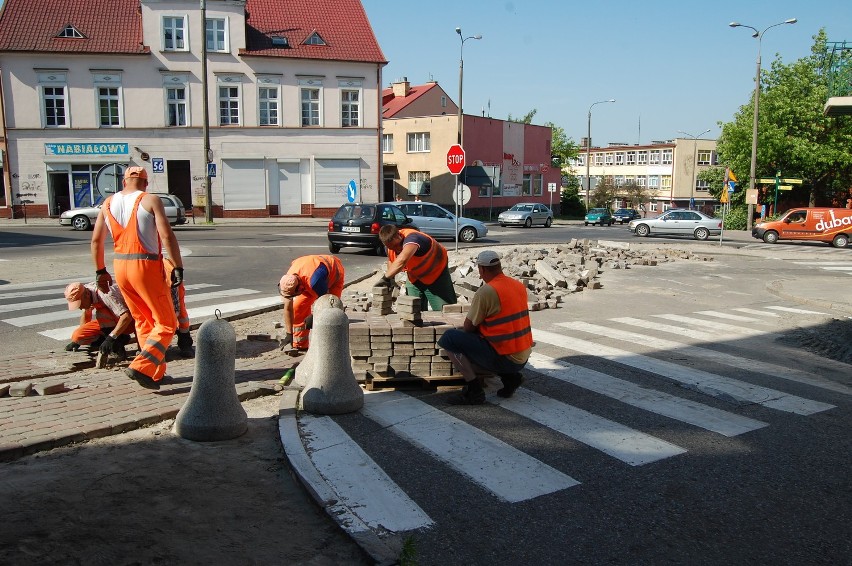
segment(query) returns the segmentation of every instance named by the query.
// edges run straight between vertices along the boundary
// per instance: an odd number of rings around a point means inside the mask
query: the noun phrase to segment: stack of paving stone
[[[421,307],[421,298],[407,295],[401,295],[397,298],[396,305],[396,311],[405,326],[413,327],[422,325]]]
[[[393,313],[393,290],[383,285],[377,285],[373,287],[372,292],[373,298],[371,308],[371,312],[381,315],[387,315]]]

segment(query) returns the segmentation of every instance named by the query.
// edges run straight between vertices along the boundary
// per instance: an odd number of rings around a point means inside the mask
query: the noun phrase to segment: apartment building
[[[367,201],[378,198],[382,178],[380,145],[381,73],[386,61],[359,0],[314,0],[310,3],[279,0],[206,0],[204,17],[198,0],[5,0],[0,17],[0,80],[3,115],[4,196],[0,209],[18,216],[24,203],[30,216],[55,217],[67,209],[101,202],[116,186],[107,164],[138,165],[148,169],[151,191],[174,193],[198,214],[211,206],[213,217],[261,217],[281,215],[329,216],[347,197],[347,186],[354,181]]]
[[[633,184],[646,188],[650,199],[643,205],[648,213],[661,213],[671,208],[696,208],[711,212],[720,204],[710,195],[708,183],[698,179],[698,174],[702,171],[717,165],[716,140],[677,138],[673,140],[651,142],[647,145],[629,145],[625,143],[611,143],[604,147],[592,147],[588,149],[589,162],[588,173],[591,180],[591,192],[601,181],[617,187]],[[583,139],[581,152],[565,170],[580,179],[581,194],[585,199],[587,153]],[[623,199],[619,199],[611,206],[620,207],[627,205]]]

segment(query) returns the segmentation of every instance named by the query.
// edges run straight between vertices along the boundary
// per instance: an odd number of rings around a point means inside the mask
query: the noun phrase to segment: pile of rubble
[[[627,243],[572,239],[564,244],[495,247],[496,251],[501,254],[504,273],[523,282],[527,288],[529,309],[534,311],[550,308],[559,308],[567,295],[577,292],[602,288],[599,274],[608,269],[629,269],[635,265],[651,266],[676,260],[707,260],[711,258],[695,255],[688,251],[676,249],[631,249]],[[481,283],[475,261],[476,254],[482,249],[475,249],[465,254],[451,254],[449,266],[460,306],[468,304]],[[373,299],[369,290],[350,289],[345,290],[343,300],[350,312],[370,311]]]

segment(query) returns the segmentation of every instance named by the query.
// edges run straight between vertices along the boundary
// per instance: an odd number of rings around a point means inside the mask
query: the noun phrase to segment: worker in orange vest
[[[454,366],[464,377],[466,384],[461,395],[450,400],[451,404],[476,405],[485,403],[485,393],[477,377],[484,370],[499,375],[504,386],[496,394],[507,399],[511,397],[524,380],[520,372],[530,358],[533,342],[527,303],[527,290],[522,283],[503,274],[500,256],[490,249],[479,253],[476,260],[480,278],[485,282],[475,293],[466,316],[463,330],[455,329],[447,330],[438,341],[438,345],[449,353]]]
[[[95,283],[82,284],[74,281],[66,286],[64,295],[68,303],[69,310],[82,310],[80,325],[72,332],[71,341],[65,348],[66,351],[75,351],[88,344],[90,353],[102,352],[115,354],[123,361],[126,357],[125,346],[129,344],[133,329],[133,319],[117,285],[112,284],[106,292],[100,291]]]
[[[322,295],[330,294],[341,297],[344,283],[344,269],[338,257],[326,255],[309,255],[294,259],[287,272],[279,281],[279,292],[282,296],[285,337],[280,343],[282,351],[290,343],[296,350],[307,350],[309,343],[309,332],[312,325],[311,309],[315,301]]]
[[[427,304],[435,311],[442,311],[444,304],[456,304],[457,298],[448,267],[448,258],[446,249],[431,236],[410,228],[400,228],[395,225],[384,225],[379,232],[379,238],[387,250],[388,259],[386,270],[379,283],[389,286],[393,285],[393,279],[398,272],[405,271],[408,277],[407,294],[419,297],[424,311]]]
[[[104,289],[113,281],[105,266],[104,248],[107,231],[111,234],[114,244],[114,267],[117,283],[134,319],[140,352],[125,371],[126,375],[147,389],[158,389],[166,370],[166,352],[177,328],[177,320],[171,298],[170,287],[176,287],[183,282],[183,264],[178,243],[169,223],[162,201],[156,196],[146,192],[148,175],[143,167],[132,166],[125,170],[122,190],[106,199],[101,208],[95,223],[91,246],[99,288]],[[163,248],[175,266],[167,283],[162,252]]]

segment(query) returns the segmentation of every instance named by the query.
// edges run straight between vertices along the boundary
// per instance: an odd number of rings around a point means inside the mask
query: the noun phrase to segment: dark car
[[[637,211],[633,209],[621,208],[615,211],[612,215],[614,220],[619,222],[622,225],[634,219],[641,218],[641,214]]]
[[[379,231],[382,226],[392,224],[401,227],[412,227],[412,220],[405,215],[399,207],[389,203],[346,203],[339,208],[328,224],[328,235],[329,249],[331,253],[338,253],[342,247],[355,247],[372,249],[376,255],[383,256],[387,252],[379,239]]]

